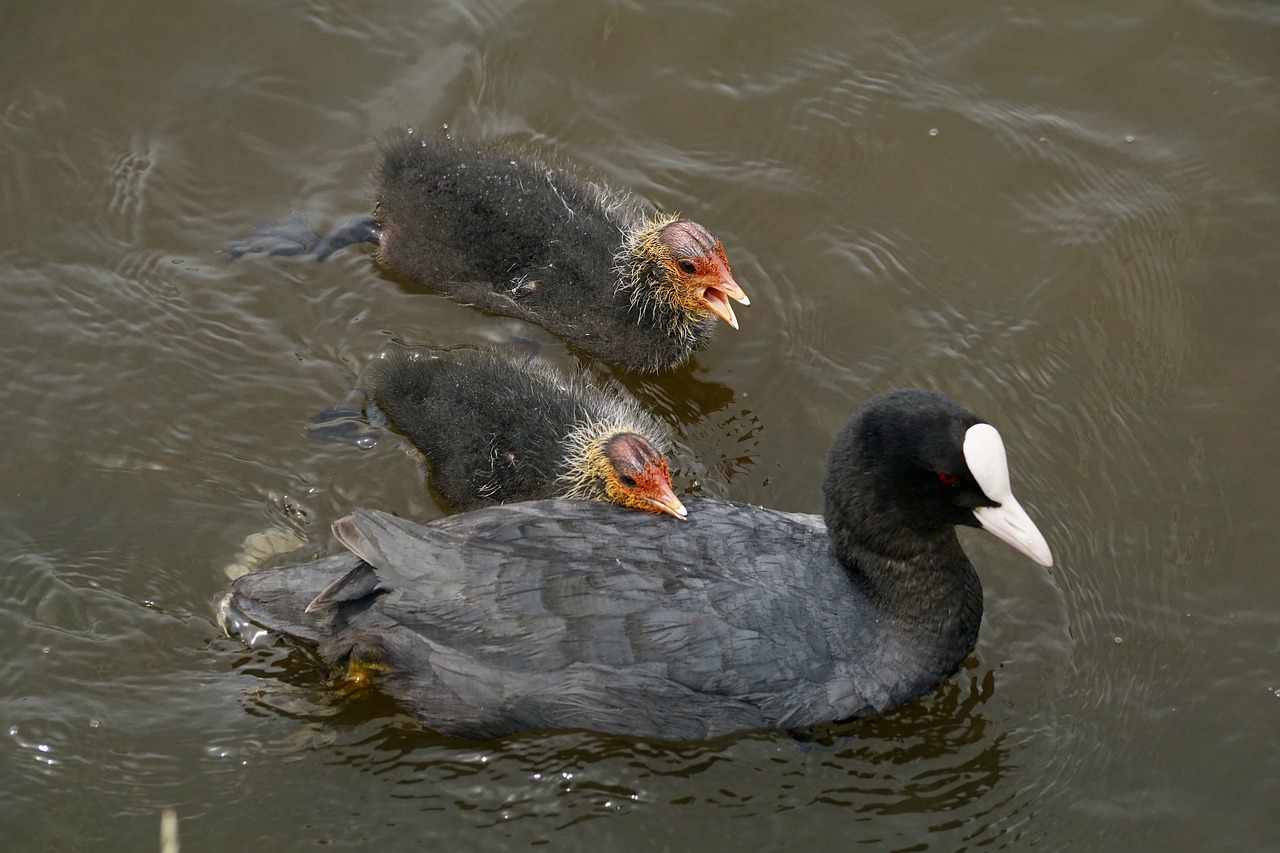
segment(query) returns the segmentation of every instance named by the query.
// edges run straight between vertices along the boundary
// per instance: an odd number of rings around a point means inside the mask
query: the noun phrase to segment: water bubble
[[[1123,642],[1121,637],[1118,637],[1118,636],[1113,638],[1115,644],[1120,644]]]
[[[931,128],[929,131],[929,135],[932,137],[937,137],[939,132],[937,128]]]
[[[1127,143],[1133,143],[1135,140],[1135,135],[1126,135],[1123,140]]]

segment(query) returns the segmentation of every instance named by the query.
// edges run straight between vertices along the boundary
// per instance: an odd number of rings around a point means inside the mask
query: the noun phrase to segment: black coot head
[[[1003,441],[994,427],[938,391],[900,390],[882,394],[869,401],[838,435],[830,451],[824,488],[827,524],[837,541],[869,548],[890,557],[908,553],[920,539],[947,535],[947,528],[964,525],[985,529],[1044,566],[1053,562],[1046,542],[1011,493]]]

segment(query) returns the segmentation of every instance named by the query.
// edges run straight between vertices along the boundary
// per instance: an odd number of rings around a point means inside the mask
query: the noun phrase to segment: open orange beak
[[[751,305],[748,297],[736,282],[723,258],[713,255],[712,262],[715,267],[718,278],[717,282],[704,288],[702,295],[703,303],[708,310],[736,330],[739,328],[735,313],[729,301],[730,297],[743,305]]]

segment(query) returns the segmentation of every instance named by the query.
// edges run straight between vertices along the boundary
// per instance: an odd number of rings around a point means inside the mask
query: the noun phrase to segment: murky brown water
[[[1280,843],[1280,594],[1276,426],[1280,405],[1280,8],[1247,0],[1035,4],[454,2],[340,5],[320,2],[9,4],[0,15],[0,361],[4,374],[0,596],[0,815],[7,850],[155,850],[161,807],[177,808],[185,850],[551,846],[557,849],[1266,850]],[[322,226],[368,211],[366,176],[378,136],[396,126],[446,124],[462,132],[542,143],[711,227],[724,241],[753,305],[688,370],[629,384],[680,430],[681,486],[792,510],[817,511],[819,467],[832,432],[869,393],[903,384],[940,387],[998,424],[1009,442],[1016,489],[1052,543],[1059,565],[1050,576],[981,533],[965,538],[987,588],[987,617],[972,665],[935,694],[884,718],[850,725],[833,744],[803,744],[773,733],[674,748],[583,734],[528,735],[472,747],[442,742],[375,696],[346,701],[328,691],[312,661],[223,639],[211,608],[243,538],[265,528],[294,531],[325,549],[328,522],[357,503],[425,519],[441,514],[395,441],[369,451],[305,438],[306,419],[343,398],[360,366],[391,337],[441,344],[537,334],[416,290],[350,249],[330,262],[224,258],[220,247],[265,219],[303,208]],[[548,358],[573,361],[544,334]]]

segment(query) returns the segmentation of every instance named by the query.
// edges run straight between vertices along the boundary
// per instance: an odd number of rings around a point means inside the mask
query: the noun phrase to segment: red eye
[[[958,475],[945,471],[940,471],[937,475],[940,482],[946,485],[953,485],[957,483],[959,479]]]

